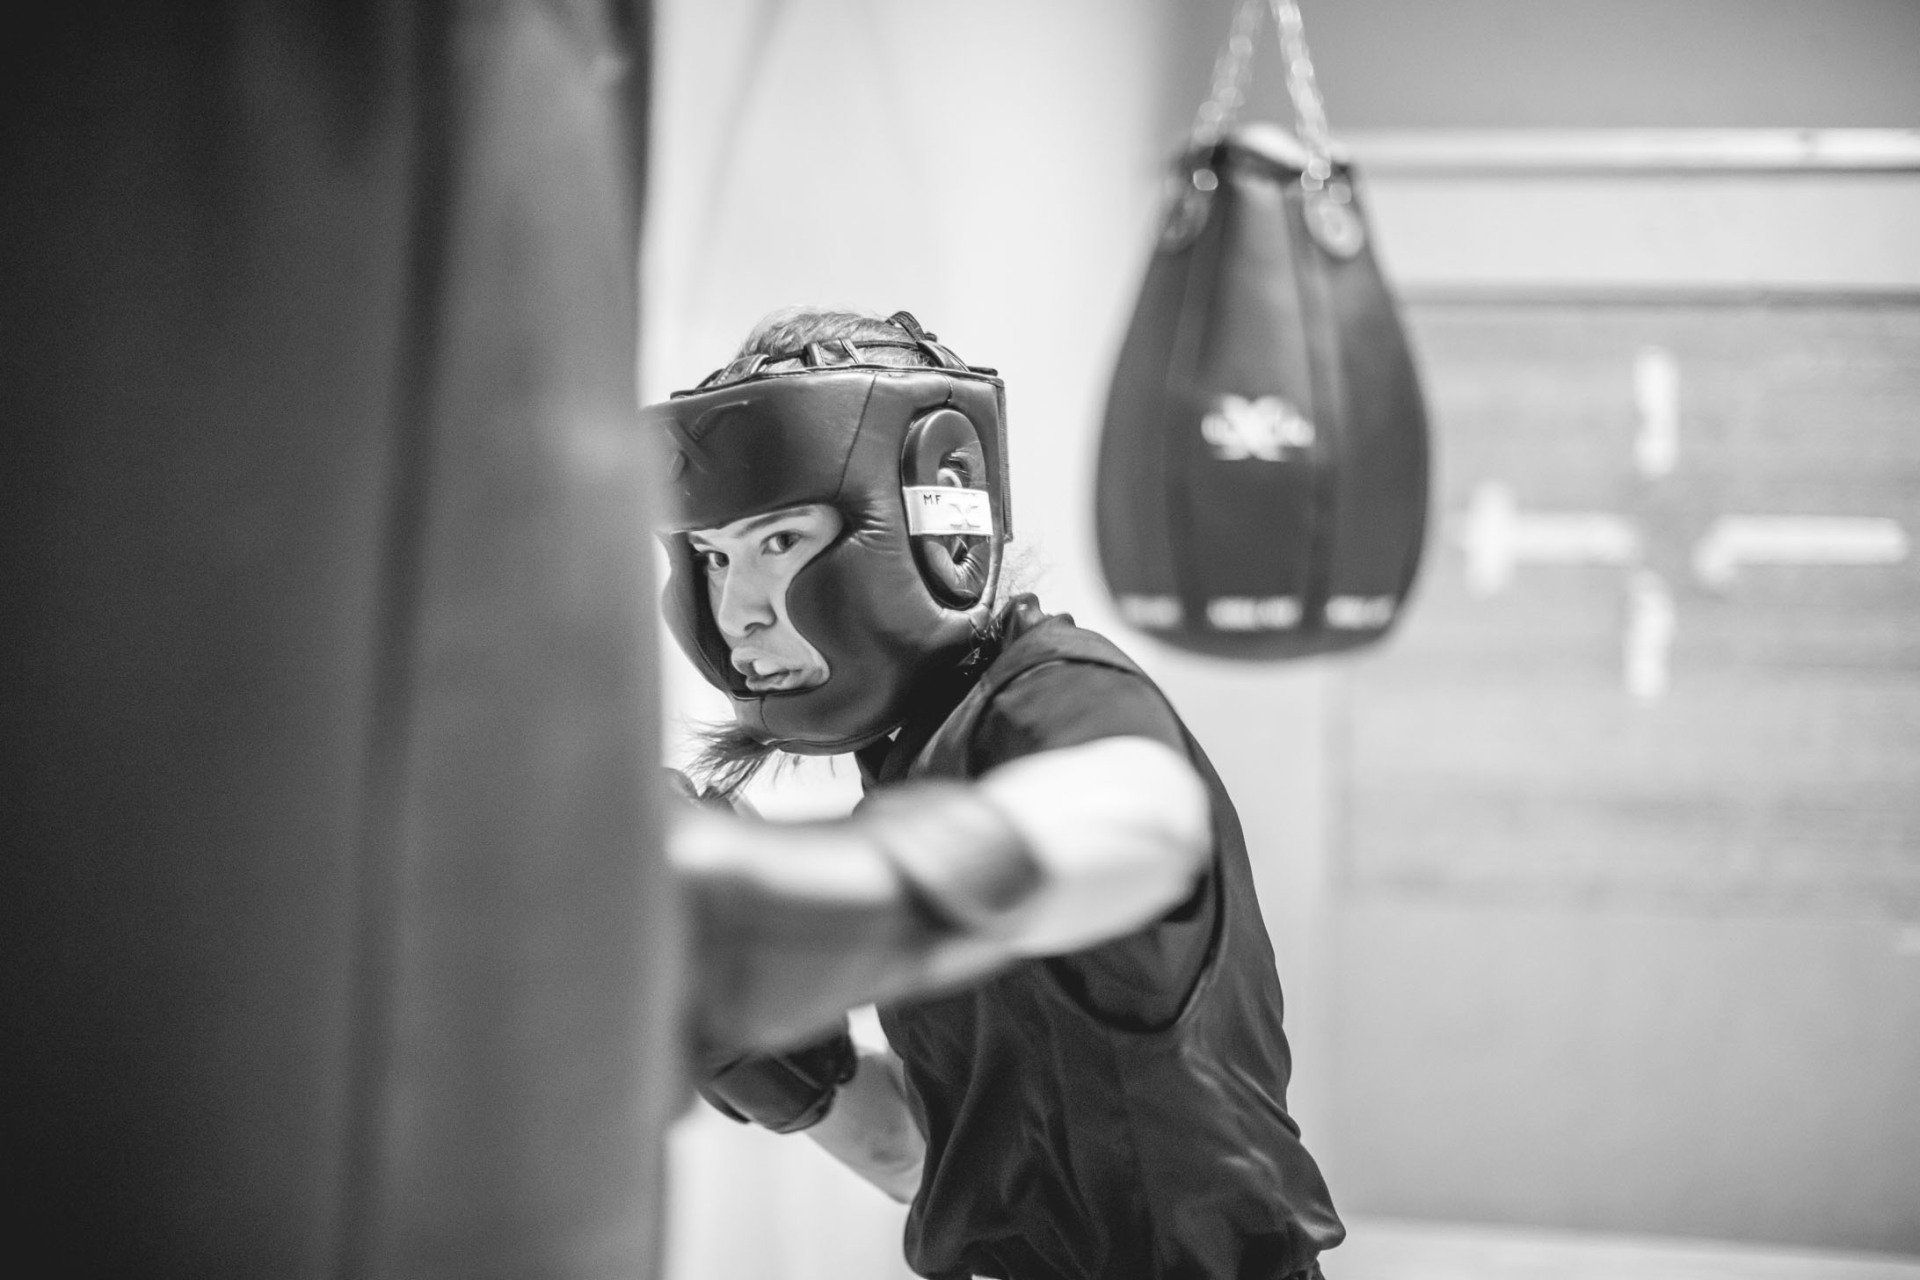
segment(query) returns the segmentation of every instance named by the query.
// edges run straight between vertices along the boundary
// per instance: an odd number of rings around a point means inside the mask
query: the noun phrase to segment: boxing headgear
[[[666,434],[673,452],[669,472],[676,508],[665,540],[672,568],[662,597],[670,629],[708,681],[730,696],[738,724],[759,741],[802,754],[852,751],[902,723],[912,694],[925,678],[956,667],[977,644],[988,627],[1003,545],[1009,534],[1003,384],[992,369],[967,366],[903,311],[890,318],[905,336],[901,341],[849,340],[810,344],[801,351],[746,356],[642,413],[643,423]],[[703,571],[686,533],[804,503],[828,503],[842,516],[843,530],[788,583],[787,617],[828,662],[828,679],[812,689],[754,694],[734,667],[713,616]],[[933,368],[873,364],[868,348],[917,348],[933,361]],[[763,365],[797,359],[800,368],[766,372]]]

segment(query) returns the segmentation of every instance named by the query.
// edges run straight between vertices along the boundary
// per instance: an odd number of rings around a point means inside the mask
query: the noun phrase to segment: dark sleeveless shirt
[[[891,742],[861,754],[869,789],[911,777],[972,778],[1016,756],[1124,733],[1157,737],[1187,754],[1210,791],[1216,840],[1211,868],[1189,901],[1144,931],[1073,956],[1024,962],[974,988],[881,1009],[882,1026],[905,1065],[911,1105],[927,1139],[925,1173],[906,1225],[906,1259],[918,1273],[941,1280],[981,1276],[1036,1280],[1273,1280],[1302,1270],[1345,1237],[1323,1179],[1284,1106],[1291,1059],[1281,1024],[1282,996],[1237,817],[1217,775],[1153,683],[1110,642],[1022,599],[1012,605],[1000,651],[978,676],[951,688]]]

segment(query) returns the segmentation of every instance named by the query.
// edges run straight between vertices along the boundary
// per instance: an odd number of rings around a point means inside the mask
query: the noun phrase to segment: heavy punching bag
[[[655,1266],[662,1130],[685,1103],[675,999],[680,932],[658,839],[651,493],[633,448],[636,219],[648,32],[644,4],[574,0],[536,5],[258,1],[242,4],[87,4],[49,8],[7,41],[0,148],[8,189],[0,224],[4,555],[5,769],[0,1167],[10,1249],[50,1275],[163,1279],[645,1277]]]
[[[1354,648],[1381,640],[1400,618],[1418,573],[1427,519],[1430,444],[1421,386],[1397,306],[1380,269],[1352,165],[1333,153],[1293,0],[1273,0],[1299,129],[1298,140],[1273,124],[1233,125],[1267,0],[1243,0],[1192,139],[1175,167],[1176,186],[1112,380],[1099,453],[1096,505],[1098,546],[1105,579],[1123,622],[1177,647],[1213,655],[1258,660],[1292,659]]]

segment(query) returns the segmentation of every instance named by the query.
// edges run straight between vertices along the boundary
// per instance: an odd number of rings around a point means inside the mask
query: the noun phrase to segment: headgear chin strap
[[[891,317],[907,340],[816,343],[796,352],[743,358],[709,376],[699,387],[642,410],[643,423],[666,434],[675,453],[669,470],[676,504],[666,541],[672,568],[662,597],[672,632],[709,682],[730,696],[738,723],[758,740],[797,753],[828,754],[862,747],[902,723],[912,694],[925,677],[953,668],[978,642],[988,626],[1003,544],[1009,536],[1003,385],[994,370],[966,365],[903,312]],[[844,519],[841,534],[790,580],[787,616],[828,662],[829,678],[815,689],[757,694],[748,690],[713,619],[703,574],[686,533],[802,503],[829,503]],[[862,347],[907,346],[926,352],[936,368],[872,364]],[[763,365],[799,359],[802,368],[765,372]]]

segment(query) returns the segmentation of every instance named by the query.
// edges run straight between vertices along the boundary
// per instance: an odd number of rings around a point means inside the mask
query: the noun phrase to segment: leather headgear
[[[976,646],[988,625],[1008,520],[1003,383],[992,369],[966,365],[903,311],[889,318],[904,335],[901,341],[845,340],[811,344],[799,351],[742,357],[688,390],[642,410],[643,423],[666,434],[674,454],[669,469],[675,508],[665,541],[672,566],[662,600],[675,637],[709,682],[730,696],[738,724],[759,741],[802,754],[833,754],[865,745],[902,723],[913,692],[925,678],[953,668]],[[748,690],[712,617],[705,575],[686,533],[804,503],[828,503],[844,520],[840,535],[795,574],[787,588],[787,617],[827,661],[829,678],[813,689],[756,694]],[[922,350],[934,367],[873,364],[868,349],[888,346]],[[763,365],[798,360],[800,368],[767,372]]]

